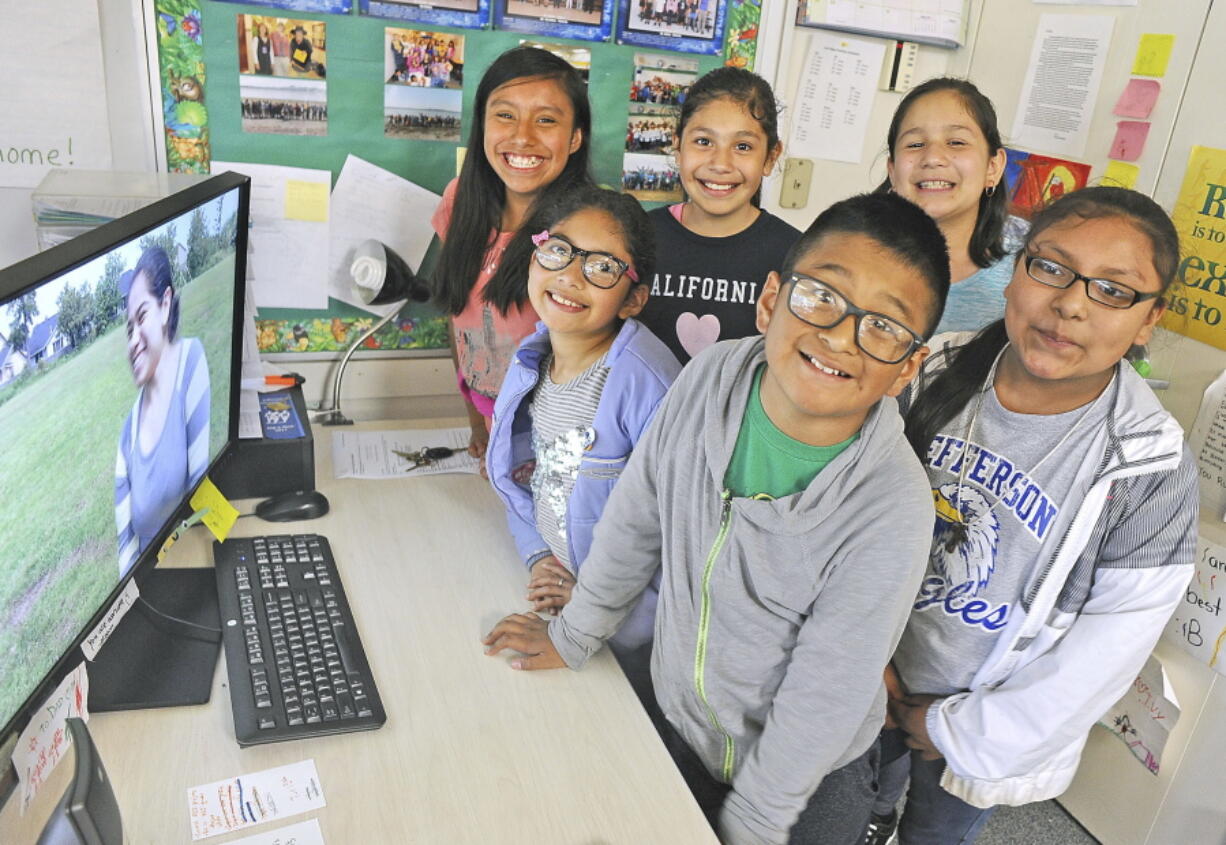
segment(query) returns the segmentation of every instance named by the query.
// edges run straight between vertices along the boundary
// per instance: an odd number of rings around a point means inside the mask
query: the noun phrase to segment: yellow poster
[[[1161,322],[1163,327],[1222,349],[1226,349],[1226,151],[1198,146],[1192,149],[1183,184],[1171,217],[1180,236],[1181,260],[1169,297],[1169,307]]]

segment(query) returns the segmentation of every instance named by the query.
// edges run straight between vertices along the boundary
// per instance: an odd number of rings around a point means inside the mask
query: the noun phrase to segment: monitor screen
[[[68,653],[105,611],[127,579],[155,564],[157,551],[174,526],[180,508],[234,435],[244,282],[248,182],[229,173],[210,180],[0,272],[0,538],[0,560],[5,560],[0,596],[0,735],[8,735],[44,694],[57,664],[75,663]]]

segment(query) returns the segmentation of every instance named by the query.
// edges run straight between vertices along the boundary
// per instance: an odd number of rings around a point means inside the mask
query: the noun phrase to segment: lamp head
[[[431,295],[425,281],[417,277],[404,260],[395,252],[377,239],[369,239],[360,243],[355,249],[350,271],[356,293],[366,305],[384,305],[407,299],[417,302],[427,302]]]

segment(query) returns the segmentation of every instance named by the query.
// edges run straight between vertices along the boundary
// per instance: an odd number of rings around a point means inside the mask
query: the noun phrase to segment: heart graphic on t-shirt
[[[712,314],[707,314],[700,317],[691,312],[683,312],[676,321],[676,334],[681,345],[692,358],[718,340],[720,335],[721,325],[718,317]]]

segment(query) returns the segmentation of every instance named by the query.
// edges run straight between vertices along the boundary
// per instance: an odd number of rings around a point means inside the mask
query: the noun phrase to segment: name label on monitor
[[[100,622],[81,643],[81,649],[87,659],[91,661],[95,660],[98,653],[114,631],[118,624],[139,598],[139,590],[134,579],[128,582],[121,593]]]

